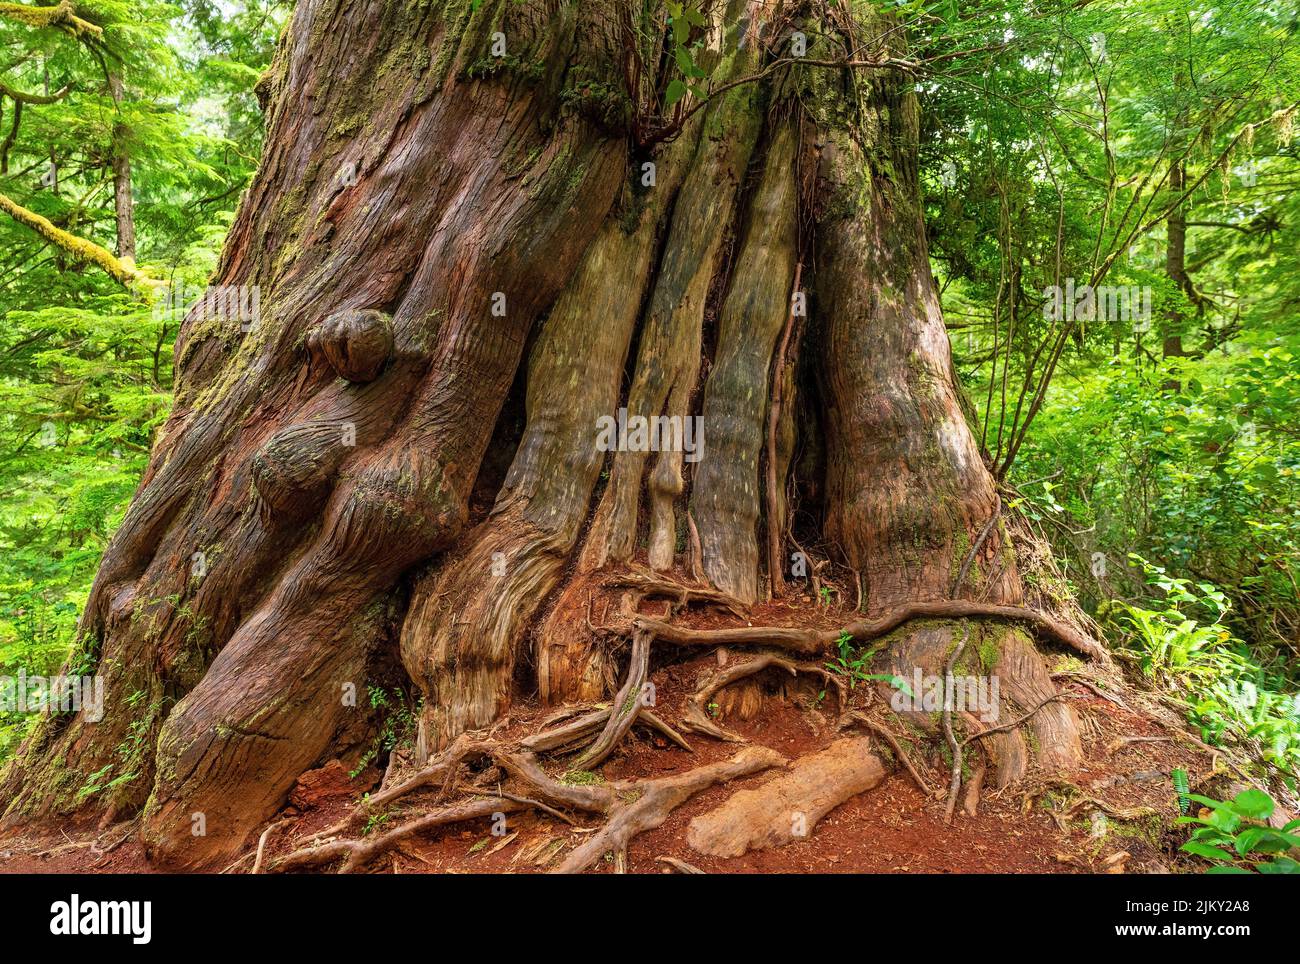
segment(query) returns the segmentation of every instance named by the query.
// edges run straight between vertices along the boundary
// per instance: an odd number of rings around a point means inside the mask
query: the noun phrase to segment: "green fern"
[[[1187,814],[1190,802],[1189,794],[1190,790],[1187,772],[1181,768],[1174,768],[1171,774],[1173,785],[1177,795],[1180,814]]]

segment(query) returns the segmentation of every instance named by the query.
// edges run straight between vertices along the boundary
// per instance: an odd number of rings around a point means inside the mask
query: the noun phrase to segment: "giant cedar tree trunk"
[[[98,725],[77,716],[47,719],[6,776],[9,821],[91,809],[107,818],[141,810],[150,853],[170,863],[201,867],[237,851],[280,806],[300,773],[359,740],[349,690],[365,690],[369,668],[399,634],[401,663],[424,697],[418,749],[428,755],[535,690],[544,702],[607,697],[620,666],[583,617],[596,574],[642,559],[655,570],[692,570],[743,605],[769,593],[764,543],[773,524],[788,556],[786,491],[811,493],[818,541],[860,580],[865,616],[955,598],[1016,606],[1022,589],[993,483],[963,417],[928,263],[918,200],[916,103],[908,84],[890,72],[787,66],[720,94],[653,149],[632,140],[667,83],[663,10],[648,9],[641,24],[647,73],[633,91],[620,67],[629,39],[616,1],[301,0],[261,88],[269,125],[264,158],[227,241],[215,285],[258,286],[261,318],[248,330],[196,308],[177,340],[177,400],[128,515],[105,555],[81,624],[81,652],[107,681],[110,712]],[[847,7],[735,0],[712,5],[700,59],[717,85],[758,72],[799,28],[820,60],[883,47],[883,23],[850,17]],[[995,620],[905,622],[882,657],[899,675],[942,670],[959,634],[1003,675],[1007,706],[1028,710],[1054,690],[1028,635]],[[630,415],[703,416],[703,459],[690,463],[681,451],[600,451],[595,425],[622,405]],[[1058,703],[1033,717],[1034,744],[1044,762],[1067,766],[1079,752],[1071,713]],[[514,456],[486,514],[470,515],[475,484],[497,486],[483,464],[493,434]],[[775,505],[763,498],[773,369],[782,383]],[[988,742],[1004,783],[1024,773],[1030,753],[1013,730]],[[510,434],[508,397],[518,377],[526,393],[522,437]],[[811,310],[790,316],[796,276]]]

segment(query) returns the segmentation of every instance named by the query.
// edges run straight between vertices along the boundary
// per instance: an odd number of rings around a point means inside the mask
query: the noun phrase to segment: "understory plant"
[[[1177,818],[1176,823],[1197,825],[1190,839],[1179,849],[1212,862],[1206,872],[1213,874],[1241,874],[1246,873],[1289,874],[1300,873],[1300,863],[1287,853],[1300,845],[1300,819],[1290,821],[1280,829],[1269,826],[1267,822],[1274,812],[1275,805],[1269,794],[1257,789],[1248,789],[1238,794],[1230,801],[1220,801],[1196,794],[1187,795],[1189,799],[1203,805],[1199,814]]]
[[[1273,665],[1266,665],[1224,622],[1232,606],[1224,594],[1212,584],[1177,578],[1135,554],[1129,557],[1146,572],[1147,584],[1163,592],[1163,604],[1154,609],[1123,602],[1121,623],[1126,633],[1123,651],[1147,678],[1187,711],[1189,721],[1198,727],[1202,740],[1219,745],[1234,742],[1245,746],[1256,759],[1275,768],[1294,792],[1300,759],[1300,699],[1292,679]]]

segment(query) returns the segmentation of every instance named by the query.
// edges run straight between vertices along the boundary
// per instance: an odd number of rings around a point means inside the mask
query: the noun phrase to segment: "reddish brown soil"
[[[762,784],[771,774],[759,774],[705,791],[672,813],[664,825],[635,839],[628,850],[630,872],[668,872],[656,858],[673,856],[710,873],[837,872],[910,873],[1058,873],[1177,870],[1174,837],[1165,835],[1177,808],[1168,773],[1174,766],[1187,769],[1193,787],[1210,771],[1210,754],[1186,742],[1176,742],[1151,718],[1122,708],[1063,678],[1062,683],[1083,726],[1086,755],[1085,767],[1067,778],[1079,791],[1054,787],[1032,792],[1037,780],[1001,793],[985,791],[974,819],[959,811],[951,826],[944,826],[942,800],[925,800],[903,770],[896,769],[880,786],[843,803],[818,824],[807,840],[730,859],[701,856],[685,843],[690,818],[716,807],[740,787]],[[411,841],[367,869],[387,873],[540,872],[599,825],[595,817],[580,817],[578,829],[543,814],[512,815],[505,837],[494,837],[486,820],[460,825]],[[102,856],[90,844],[110,845],[123,831],[68,827],[53,833],[0,839],[0,872],[148,873],[153,870],[134,837]],[[723,725],[790,758],[814,752],[838,737],[833,693],[817,708],[805,690],[783,696],[777,690],[752,720],[726,719]],[[364,774],[352,782],[337,763],[307,776],[284,813],[291,821],[272,835],[267,856],[286,852],[294,842],[340,819],[378,774]],[[737,746],[690,734],[691,754],[639,729],[601,769],[605,779],[647,778],[677,772],[734,754]],[[679,707],[715,659],[711,653],[656,669],[657,712],[671,723],[679,719]],[[1120,809],[1155,807],[1159,816],[1128,821],[1109,817],[1105,836],[1096,838],[1095,808],[1085,804],[1067,818],[1060,813],[1080,792]],[[503,736],[530,732],[541,712],[527,705],[516,709]],[[945,767],[933,746],[923,764],[932,785],[946,786]],[[797,623],[794,612],[755,612],[753,621]],[[1114,744],[1125,736],[1157,737],[1160,741]],[[414,794],[404,805],[413,811],[429,799]],[[851,699],[856,704],[869,702],[869,694],[860,686]],[[765,682],[774,691],[782,679],[774,675]]]

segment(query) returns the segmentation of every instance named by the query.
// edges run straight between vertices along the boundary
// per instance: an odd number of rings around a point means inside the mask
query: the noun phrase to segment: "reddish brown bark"
[[[861,575],[868,615],[958,598],[1014,605],[1022,590],[992,481],[963,419],[918,212],[915,99],[899,76],[788,68],[716,98],[650,159],[629,152],[629,115],[654,109],[620,94],[619,20],[606,2],[431,3],[402,0],[302,0],[261,89],[268,111],[267,148],[222,254],[218,285],[257,287],[261,313],[248,332],[196,308],[177,341],[177,400],[128,515],[104,557],[80,629],[114,702],[105,723],[52,717],[4,777],[9,821],[94,807],[108,815],[144,810],[143,835],[156,858],[199,867],[236,852],[282,804],[299,773],[366,740],[364,712],[347,695],[364,692],[374,666],[399,635],[401,663],[422,694],[421,754],[496,720],[511,703],[530,646],[541,700],[596,699],[616,690],[617,658],[583,616],[605,568],[643,558],[653,569],[690,568],[684,551],[695,534],[711,600],[756,601],[786,533],[785,507],[764,518],[773,355],[788,318],[797,264],[816,305],[783,370],[774,486],[781,494],[798,445],[825,451],[804,491],[821,494],[819,547]],[[747,76],[773,58],[803,6],[731,0],[699,38],[719,80]],[[679,449],[602,451],[596,422],[621,408],[634,417],[701,417],[704,443],[697,463]],[[939,623],[902,626],[886,657],[899,675],[942,664],[956,637],[1001,614],[966,602]],[[1035,700],[1052,683],[1030,643],[998,622],[989,628],[1013,709]],[[497,493],[481,465],[522,365],[526,397],[522,435]],[[1068,766],[1077,747],[1069,711],[1053,706],[1032,721],[1044,763]],[[988,738],[1003,782],[1024,772],[1024,738],[1015,730]],[[646,637],[622,686],[629,695],[649,660]],[[467,532],[476,481],[492,505]],[[737,51],[739,14],[766,26]],[[817,365],[799,365],[795,347],[812,344]],[[844,126],[852,85],[861,121]],[[811,224],[817,243],[804,261],[800,240]],[[653,9],[645,29],[664,30],[663,11]],[[864,19],[857,30],[883,32],[885,21]],[[831,45],[843,21],[825,23]],[[491,56],[499,32],[508,56]]]
[[[469,492],[533,320],[558,294],[614,197],[623,167],[624,147],[558,100],[565,72],[581,64],[599,76],[612,42],[595,7],[540,3],[481,11],[370,0],[300,3],[270,76],[268,148],[224,250],[218,284],[258,286],[262,316],[247,334],[193,310],[178,341],[178,398],[139,492],[98,573],[82,626],[114,693],[143,693],[136,712],[159,750],[141,755],[139,772],[115,791],[112,807],[137,808],[155,783],[144,830],[157,855],[193,864],[238,846],[344,726],[344,684],[365,691],[361,670],[379,632],[377,613],[400,573],[453,541],[466,517]],[[117,724],[98,730],[79,719],[48,726],[27,755],[83,776],[119,764]],[[511,74],[474,80],[468,66],[488,57],[489,26],[506,28],[519,55],[537,61],[543,73],[531,83],[513,83]],[[346,309],[376,311],[391,319],[392,357],[353,368],[344,359],[385,345],[359,328],[321,323]],[[27,814],[77,806],[49,772],[23,781],[9,812]],[[192,814],[205,814],[206,837],[191,836]]]

